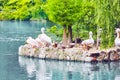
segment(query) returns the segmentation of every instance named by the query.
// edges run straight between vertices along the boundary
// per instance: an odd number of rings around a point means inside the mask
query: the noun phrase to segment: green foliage
[[[73,26],[73,32],[77,32],[73,34],[75,35],[72,36],[76,36],[78,38],[79,37],[84,39],[88,38],[88,32],[91,31],[94,33],[94,39],[96,39],[96,31],[98,30],[96,30],[95,15],[95,8],[94,3],[86,0],[87,1],[83,0],[85,1],[82,1],[79,16],[80,14],[79,19]]]
[[[50,20],[60,25],[61,26],[63,26],[63,43],[65,43],[66,45],[67,39],[67,33],[66,35],[67,31],[67,27],[68,29],[68,39],[71,43],[72,39],[72,32],[71,28],[74,23],[78,20],[80,15],[79,16],[81,5],[81,1],[83,0],[57,0],[53,1],[51,0],[47,0],[46,5],[45,4],[44,9],[48,15],[49,20]]]
[[[54,38],[52,38],[56,41],[61,41],[61,40],[63,29],[55,25],[53,26],[48,29],[47,28],[47,32],[51,33],[52,37],[54,34]]]
[[[88,30],[83,28],[85,26],[82,26],[77,24],[72,26],[74,27],[72,28],[73,30],[73,36],[74,40],[76,38],[81,38],[83,40],[87,39],[89,37],[88,34],[89,33]]]
[[[95,19],[96,25],[97,23],[98,28],[101,27],[103,31],[102,30],[101,41],[102,42],[101,47],[106,48],[110,47],[114,45],[114,35],[115,27],[119,27],[115,25],[118,24],[120,20],[120,16],[119,18],[120,14],[120,10],[118,8],[120,7],[119,3],[120,5],[120,1],[118,0],[100,0],[98,1],[94,1],[96,5],[95,6],[96,10],[95,15],[96,15]]]
[[[62,35],[63,29],[59,27],[55,26],[53,26],[49,28],[48,31],[49,32],[54,34],[58,37],[62,37]]]
[[[42,7],[44,3],[44,1],[40,0],[1,0],[0,3],[0,12],[1,10],[0,15],[3,15],[1,16],[0,16],[0,20],[31,20],[35,19],[36,20],[40,20],[42,18],[46,18],[47,16],[44,12],[42,8]]]
[[[48,15],[48,16],[50,20],[63,26],[64,25],[72,25],[74,22],[78,20],[80,11],[81,4],[80,6],[81,3],[79,2],[82,0],[75,0],[77,1],[73,0],[57,0],[53,1],[51,0],[47,0],[47,2],[45,6],[44,7],[45,10]]]

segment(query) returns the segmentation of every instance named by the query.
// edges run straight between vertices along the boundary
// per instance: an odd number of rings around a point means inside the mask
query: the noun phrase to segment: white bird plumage
[[[33,47],[39,47],[39,45],[37,41],[31,37],[27,37],[29,38],[25,41]]]
[[[47,46],[51,45],[52,42],[50,37],[46,35],[44,31],[45,31],[45,28],[41,28],[41,30],[42,34],[38,35],[39,36],[35,39],[31,38],[33,37],[27,37],[29,38],[25,41],[33,47],[38,47]]]
[[[117,38],[116,36],[114,43],[115,41],[115,46],[118,47],[120,47],[120,29],[118,27],[116,30],[117,36]]]
[[[89,33],[89,39],[82,41],[82,43],[81,44],[86,47],[92,47],[94,43],[94,40],[92,36],[93,34],[91,30]]]
[[[50,45],[52,42],[51,38],[45,34],[45,28],[41,28],[41,33],[43,33],[38,36],[38,37],[42,43],[43,42],[45,44]]]

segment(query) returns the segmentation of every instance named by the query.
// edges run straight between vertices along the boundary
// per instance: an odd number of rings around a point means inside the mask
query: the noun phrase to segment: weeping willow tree
[[[75,24],[73,28],[74,34],[77,38],[81,38],[84,39],[88,38],[88,32],[91,31],[94,33],[94,37],[96,37],[95,34],[96,34],[96,30],[95,17],[95,5],[92,1],[86,0],[82,0],[81,4],[82,4],[80,11],[79,15],[80,13],[79,19]]]
[[[102,28],[101,41],[101,47],[104,48],[108,48],[113,46],[114,44],[114,35],[116,24],[118,24],[120,20],[120,9],[119,11],[120,5],[120,1],[118,0],[98,0],[100,1],[96,0],[92,2],[95,2],[96,6],[95,5],[96,10],[95,11],[96,19],[95,19],[97,26],[98,30],[100,28]]]

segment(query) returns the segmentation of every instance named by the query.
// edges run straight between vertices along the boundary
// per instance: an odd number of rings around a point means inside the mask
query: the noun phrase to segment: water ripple
[[[0,41],[23,41],[27,38],[25,37],[13,38],[8,38],[10,37],[6,38],[0,38]]]

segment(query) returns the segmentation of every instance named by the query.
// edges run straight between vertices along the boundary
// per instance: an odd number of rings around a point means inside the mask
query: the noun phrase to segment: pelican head
[[[41,29],[42,34],[43,32],[44,34],[45,29],[43,26]]]
[[[89,35],[92,35],[93,34],[91,30],[89,33]]]
[[[118,27],[116,30],[116,33],[119,33],[120,31],[120,29]]]

